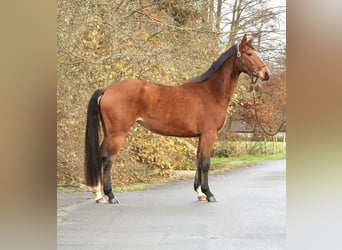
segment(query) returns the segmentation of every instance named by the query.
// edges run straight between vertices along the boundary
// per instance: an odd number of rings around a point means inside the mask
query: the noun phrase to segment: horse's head
[[[249,40],[247,40],[247,35],[244,35],[244,36],[240,44],[236,45],[237,47],[237,53],[238,63],[237,61],[239,71],[247,74],[251,77],[252,83],[254,83],[260,78],[264,81],[268,80],[270,76],[270,71],[268,67],[265,63],[260,57],[256,51],[253,46],[253,37]]]

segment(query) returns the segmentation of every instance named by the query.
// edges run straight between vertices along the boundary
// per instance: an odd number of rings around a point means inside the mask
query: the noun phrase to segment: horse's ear
[[[246,33],[242,39],[241,43],[240,44],[240,48],[244,47],[247,42],[247,36]]]
[[[247,43],[252,45],[254,40],[254,37],[251,37],[249,41]]]

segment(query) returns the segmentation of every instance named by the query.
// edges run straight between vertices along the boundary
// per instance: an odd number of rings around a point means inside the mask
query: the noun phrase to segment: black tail
[[[99,89],[94,92],[91,98],[88,105],[87,116],[86,128],[85,139],[85,180],[87,185],[93,187],[97,186],[99,184],[99,180],[102,174],[102,162],[100,149],[99,142],[99,132],[100,112],[100,108],[98,104],[98,98],[104,93],[104,89]]]

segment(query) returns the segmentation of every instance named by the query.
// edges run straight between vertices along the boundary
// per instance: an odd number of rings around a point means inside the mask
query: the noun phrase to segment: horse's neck
[[[222,65],[221,69],[216,72],[210,80],[209,84],[211,85],[211,90],[215,93],[213,93],[215,96],[223,106],[227,107],[231,101],[232,97],[237,85],[240,73],[236,70],[233,68],[234,63],[233,59],[231,59]]]

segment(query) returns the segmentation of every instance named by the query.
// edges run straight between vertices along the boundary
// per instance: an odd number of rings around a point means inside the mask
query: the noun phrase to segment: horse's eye
[[[246,52],[247,56],[252,56],[252,53],[248,52],[247,53]]]

